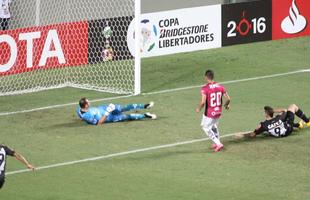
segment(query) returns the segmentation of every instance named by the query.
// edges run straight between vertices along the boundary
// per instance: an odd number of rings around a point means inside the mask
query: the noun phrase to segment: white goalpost
[[[87,1],[65,0],[61,1],[55,0],[13,0],[10,5],[11,18],[7,30],[0,30],[0,96],[33,92],[56,88],[72,87],[121,94],[132,94],[137,95],[141,93],[141,68],[139,40],[139,33],[131,37],[127,37],[129,26],[134,19],[140,19],[141,11],[141,0],[97,0]],[[128,49],[128,38],[135,40],[135,57]],[[139,31],[139,20],[135,20],[135,33]]]
[[[136,38],[135,39],[135,73],[134,94],[137,95],[141,93],[141,61],[140,42],[140,35],[141,34],[135,34]],[[137,33],[137,32],[139,33],[140,27],[141,6],[141,0],[135,0],[135,32]]]

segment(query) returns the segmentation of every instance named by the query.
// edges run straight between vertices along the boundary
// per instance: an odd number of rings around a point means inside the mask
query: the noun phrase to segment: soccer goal
[[[128,38],[135,39],[135,47],[139,47],[139,34],[135,34],[133,38],[127,36],[130,24],[134,23],[135,33],[139,28],[139,20],[132,20],[140,17],[140,0],[93,0],[87,1],[65,0],[31,0],[27,1],[21,0],[14,0],[9,4],[10,18],[6,30],[0,30],[0,95],[8,95],[39,91],[49,89],[67,87],[72,87],[121,94],[140,94],[140,57],[139,48],[135,48],[135,57],[128,49]]]

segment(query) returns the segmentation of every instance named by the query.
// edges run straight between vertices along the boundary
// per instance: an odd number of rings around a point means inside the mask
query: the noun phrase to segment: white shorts
[[[203,115],[201,123],[201,126],[208,129],[212,129],[215,125],[217,128],[219,121],[220,118],[213,118],[207,117],[204,115]]]

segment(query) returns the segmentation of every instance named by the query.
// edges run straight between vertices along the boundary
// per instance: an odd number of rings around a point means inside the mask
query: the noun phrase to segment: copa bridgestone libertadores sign
[[[221,5],[212,5],[214,6],[209,6],[176,10],[161,12],[142,14],[140,24],[141,29],[140,50],[142,57],[147,57],[164,55],[185,52],[215,48],[221,47]],[[132,55],[134,55],[134,41],[135,37],[134,26],[134,19],[129,27],[127,37],[128,47]]]

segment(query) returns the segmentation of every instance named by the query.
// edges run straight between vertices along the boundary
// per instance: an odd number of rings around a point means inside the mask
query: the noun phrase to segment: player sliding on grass
[[[0,144],[0,189],[3,187],[5,180],[6,161],[6,156],[12,156],[16,158],[19,161],[29,168],[29,169],[34,170],[34,168],[22,155],[6,146]]]
[[[79,106],[77,109],[77,113],[79,117],[81,119],[89,124],[95,125],[99,125],[105,123],[112,122],[116,122],[136,120],[140,120],[146,118],[155,119],[157,118],[155,114],[152,114],[148,112],[143,114],[137,114],[139,113],[131,114],[124,114],[123,112],[134,110],[148,109],[154,106],[154,102],[151,102],[147,104],[139,104],[117,105],[112,104],[106,105],[101,105],[97,107],[90,107],[90,103],[89,102],[86,98],[82,98],[79,102]]]
[[[224,104],[225,109],[229,110],[230,98],[224,87],[218,83],[214,82],[214,72],[211,70],[207,70],[205,73],[205,77],[207,84],[201,88],[201,100],[198,107],[197,107],[196,111],[198,114],[205,105],[205,112],[204,112],[201,124],[203,130],[214,143],[212,146],[215,152],[220,151],[224,146],[220,141],[220,137],[218,127],[219,120],[222,112],[222,99],[223,95],[226,100]]]
[[[273,109],[273,108],[269,106],[265,106],[264,108],[265,114],[265,121],[261,122],[258,128],[253,131],[254,132],[240,133],[236,134],[237,138],[248,137],[254,137],[259,134],[266,132],[271,136],[279,138],[280,137],[285,137],[289,135],[293,132],[294,127],[297,128],[303,128],[304,124],[309,127],[310,127],[310,123],[309,119],[303,112],[300,108],[294,104],[293,104],[288,107],[288,109]],[[295,115],[301,119],[303,120],[303,122],[295,123],[294,122]],[[278,115],[274,116],[275,113],[279,113]]]

